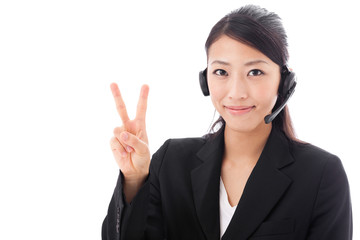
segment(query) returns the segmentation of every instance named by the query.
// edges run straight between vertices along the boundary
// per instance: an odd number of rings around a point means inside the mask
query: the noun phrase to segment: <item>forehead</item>
[[[261,52],[255,48],[225,35],[223,35],[213,43],[210,47],[208,51],[208,63],[217,60],[221,60],[230,62],[235,61],[245,61],[262,60],[273,63],[268,57]]]

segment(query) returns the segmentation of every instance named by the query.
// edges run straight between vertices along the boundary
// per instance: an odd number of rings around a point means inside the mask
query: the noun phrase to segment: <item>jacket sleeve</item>
[[[127,203],[123,191],[123,185],[124,177],[120,170],[117,183],[111,200],[109,206],[107,215],[104,220],[102,226],[102,240],[155,240],[164,239],[164,227],[162,214],[160,188],[158,176],[162,162],[168,146],[169,140],[153,155],[150,165],[149,175],[144,184],[134,198],[131,203]]]
[[[335,156],[328,161],[324,168],[321,181],[319,188],[318,193],[313,212],[312,220],[308,235],[308,240],[318,240],[322,239],[331,240],[352,240],[352,215],[350,193],[347,177],[342,164],[338,157]]]

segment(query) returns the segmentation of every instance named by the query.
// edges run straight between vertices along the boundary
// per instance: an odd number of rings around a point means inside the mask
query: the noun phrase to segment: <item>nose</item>
[[[231,99],[246,99],[248,96],[248,85],[245,79],[242,77],[236,74],[234,74],[231,78],[229,82],[229,90],[228,97]]]

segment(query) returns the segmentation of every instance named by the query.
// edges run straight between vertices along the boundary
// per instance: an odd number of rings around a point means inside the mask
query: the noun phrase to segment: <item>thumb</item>
[[[121,133],[120,138],[122,143],[126,145],[127,145],[126,149],[129,153],[133,149],[136,153],[141,155],[146,154],[149,152],[148,145],[138,137],[126,131],[125,131]],[[132,149],[129,149],[129,147],[132,148]]]

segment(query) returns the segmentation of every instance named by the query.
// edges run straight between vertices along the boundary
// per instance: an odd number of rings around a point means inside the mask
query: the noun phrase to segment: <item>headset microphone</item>
[[[284,99],[283,100],[279,107],[276,109],[270,114],[266,116],[265,116],[264,120],[266,124],[268,124],[275,119],[275,118],[282,110],[286,105],[288,101],[292,95],[294,93],[297,82],[296,81],[296,77],[294,72],[290,71],[286,65],[284,65],[281,70],[281,80],[278,92],[279,96],[277,97],[281,97]]]
[[[270,114],[266,116],[265,116],[264,120],[266,124],[268,124],[275,119],[275,118],[282,110],[286,105],[288,101],[294,92],[295,90],[296,82],[294,82],[292,87],[289,90],[284,100],[280,106]]]

